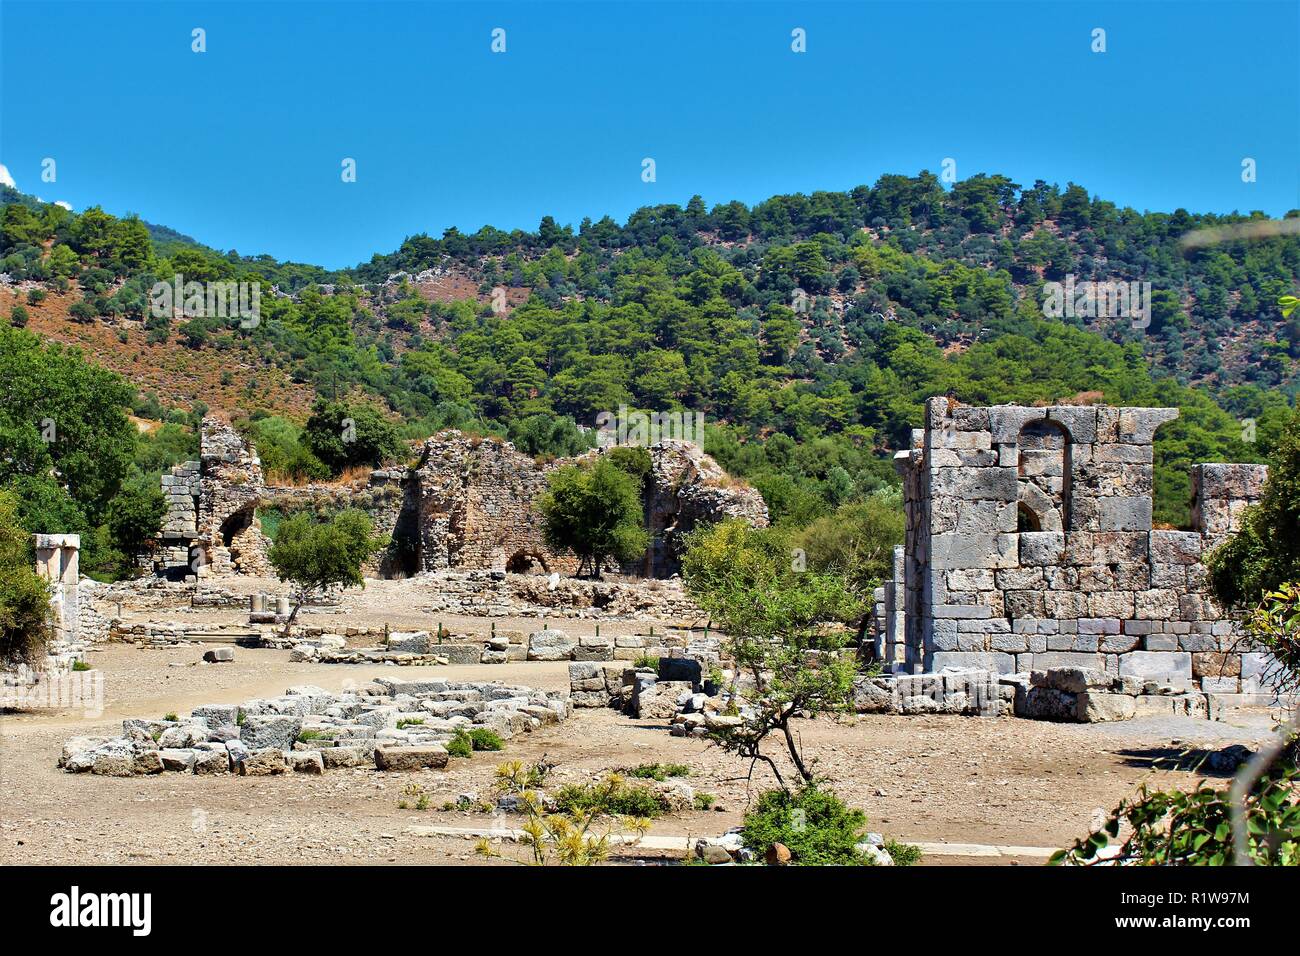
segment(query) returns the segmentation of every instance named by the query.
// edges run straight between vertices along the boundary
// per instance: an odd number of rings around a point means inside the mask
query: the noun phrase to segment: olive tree
[[[649,542],[649,537],[643,526],[643,511],[639,486],[635,478],[613,461],[603,457],[598,460],[560,468],[549,476],[547,489],[539,500],[539,509],[543,519],[543,534],[548,546],[558,551],[570,550],[580,558],[579,574],[589,566],[593,577],[600,578],[604,561],[610,557],[623,561],[630,560],[644,552]]]
[[[372,521],[363,511],[348,508],[328,521],[319,521],[306,514],[295,515],[281,522],[267,557],[281,580],[290,582],[294,586],[293,606],[282,633],[287,636],[300,609],[307,599],[330,586],[364,586],[360,567],[367,557],[383,545],[374,535]]]
[[[783,533],[773,529],[755,529],[737,519],[698,529],[689,535],[681,573],[691,596],[727,634],[723,649],[749,681],[747,708],[738,725],[714,734],[724,748],[754,763],[765,762],[783,789],[790,790],[774,758],[762,748],[770,735],[779,736],[804,786],[814,782],[814,762],[806,758],[791,722],[796,716],[844,713],[851,708],[857,660],[850,647],[851,633],[842,625],[861,616],[864,604],[839,574],[801,570]]]

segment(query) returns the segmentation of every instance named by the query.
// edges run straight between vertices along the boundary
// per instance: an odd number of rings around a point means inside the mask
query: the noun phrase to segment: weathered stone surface
[[[275,747],[266,747],[259,749],[250,749],[246,757],[239,762],[238,767],[239,774],[247,776],[261,776],[278,775],[286,773],[288,769],[285,752]]]
[[[289,767],[296,772],[316,775],[323,774],[325,767],[322,751],[294,751],[287,754]]]
[[[632,701],[633,715],[641,719],[671,719],[677,712],[679,700],[690,695],[693,691],[690,681],[654,681],[640,686]]]
[[[388,637],[387,647],[391,651],[399,653],[429,654],[430,644],[430,634],[426,631],[415,631],[413,632],[391,632]]]
[[[1136,714],[1136,697],[1130,695],[1115,693],[1105,693],[1091,690],[1079,694],[1076,701],[1077,711],[1077,719],[1082,722],[1097,722],[1130,720]]]
[[[1119,657],[1119,675],[1137,677],[1151,680],[1182,679],[1190,682],[1192,675],[1191,655],[1183,652],[1164,653],[1160,652],[1136,651]]]
[[[224,647],[220,648],[210,649],[204,652],[203,656],[203,660],[210,663],[223,662],[230,662],[234,660],[234,652],[232,648]]]
[[[375,751],[375,764],[378,770],[400,772],[427,769],[442,769],[446,767],[449,757],[447,750],[440,743],[421,746],[391,746],[377,747]]]
[[[245,717],[240,729],[240,740],[252,751],[269,748],[276,748],[280,750],[290,750],[302,729],[303,723],[301,717],[285,715],[250,715]]]
[[[205,750],[199,749],[194,751],[194,759],[190,769],[197,775],[206,775],[223,774],[231,772],[231,762],[229,753],[224,747],[219,749]]]
[[[557,629],[545,629],[530,634],[528,642],[528,659],[535,661],[556,661],[569,659],[577,642],[565,632]]]

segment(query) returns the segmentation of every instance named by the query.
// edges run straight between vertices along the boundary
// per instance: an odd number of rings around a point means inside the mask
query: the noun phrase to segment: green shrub
[[[1224,866],[1234,862],[1233,799],[1231,788],[1216,789],[1203,782],[1194,791],[1153,791],[1143,784],[1135,798],[1122,801],[1098,830],[1053,855],[1049,863],[1055,865],[1195,865]],[[1300,865],[1300,804],[1295,788],[1300,776],[1292,766],[1274,766],[1258,780],[1244,801],[1249,856],[1254,865]],[[1117,838],[1123,825],[1131,833],[1121,843]]]
[[[504,740],[494,731],[487,728],[474,728],[468,733],[474,751],[500,751],[504,749]]]
[[[325,738],[324,732],[318,730],[308,729],[300,732],[297,738],[298,742],[307,742],[313,740]]]
[[[77,672],[83,672],[92,670],[92,667],[85,661],[78,660],[73,662],[72,667],[72,671]]]
[[[170,712],[165,714],[163,720],[170,722],[178,722],[179,719],[176,713]]]
[[[620,775],[612,774],[600,782],[579,785],[571,784],[560,788],[555,797],[557,810],[565,813],[586,812],[600,814],[650,818],[657,816],[670,809],[664,799],[646,786],[628,784]]]
[[[635,668],[648,668],[657,670],[660,657],[648,655],[641,655],[636,658],[633,663]]]
[[[773,844],[781,843],[790,850],[792,863],[798,865],[870,865],[872,859],[857,847],[866,832],[866,816],[861,810],[850,808],[833,793],[818,788],[817,784],[809,784],[791,794],[781,789],[764,792],[754,807],[744,817],[743,837],[745,845],[761,859]]]
[[[679,764],[670,764],[654,763],[652,764],[642,764],[623,772],[628,776],[641,779],[651,779],[661,782],[671,777],[690,776],[690,770],[687,766]]]
[[[713,808],[717,798],[712,794],[705,792],[697,792],[694,797],[693,803],[696,810],[707,811]]]
[[[915,845],[901,843],[891,838],[884,841],[884,848],[890,855],[896,866],[910,866],[918,863],[922,855],[921,848]]]
[[[457,730],[455,736],[444,745],[451,757],[462,758],[469,758],[473,750],[472,738],[463,730]]]
[[[402,729],[409,726],[416,726],[423,725],[425,721],[423,718],[402,718],[397,721],[396,726],[397,729]]]

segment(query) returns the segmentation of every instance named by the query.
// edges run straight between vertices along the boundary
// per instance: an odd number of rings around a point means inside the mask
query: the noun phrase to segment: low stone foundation
[[[175,720],[125,719],[120,738],[74,737],[65,744],[58,765],[66,771],[109,776],[140,776],[170,771],[200,774],[273,775],[291,771],[318,774],[332,768],[371,767],[381,770],[437,769],[446,765],[449,757],[444,745],[462,731],[489,729],[505,740],[569,718],[573,707],[565,695],[496,682],[457,682],[382,678],[354,692],[335,694],[313,686],[291,687],[280,697],[247,701],[240,705],[213,704],[195,708],[188,717]]]

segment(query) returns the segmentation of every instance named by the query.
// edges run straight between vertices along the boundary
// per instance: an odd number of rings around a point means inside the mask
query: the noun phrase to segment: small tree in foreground
[[[370,518],[358,509],[347,509],[328,521],[318,521],[306,514],[295,515],[281,522],[268,558],[280,579],[294,585],[293,607],[282,633],[287,636],[299,610],[308,598],[330,586],[364,586],[360,567],[367,557],[383,545],[375,538]]]
[[[643,510],[639,486],[634,478],[612,461],[602,457],[594,462],[560,468],[548,477],[548,488],[539,501],[539,509],[543,519],[543,533],[548,546],[558,551],[570,550],[580,558],[579,573],[589,567],[593,577],[600,578],[603,563],[609,556],[621,561],[631,560],[644,552],[650,540],[643,526]]]
[[[812,783],[793,793],[777,790],[765,792],[744,816],[743,843],[761,859],[778,843],[788,848],[792,865],[873,865],[876,857],[860,847],[867,830],[867,818],[863,811],[849,807],[836,795]],[[883,845],[896,865],[912,865],[920,859],[920,848],[890,840]]]
[[[746,701],[752,708],[740,725],[715,734],[723,748],[751,761],[767,763],[783,790],[790,790],[775,761],[762,748],[769,735],[778,733],[804,785],[814,782],[813,762],[806,760],[790,722],[795,716],[844,713],[851,708],[857,665],[843,622],[857,620],[865,606],[839,575],[795,570],[802,565],[793,558],[784,535],[772,529],[756,530],[738,519],[695,530],[688,538],[682,576],[693,598],[728,635],[723,650],[754,683]]]

